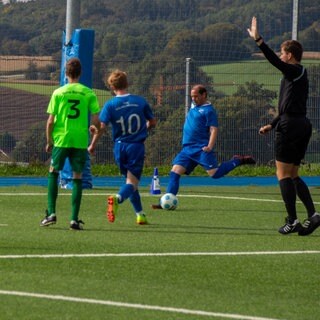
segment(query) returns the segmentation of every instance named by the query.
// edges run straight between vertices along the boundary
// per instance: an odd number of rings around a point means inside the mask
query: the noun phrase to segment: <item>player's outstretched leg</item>
[[[240,156],[242,155],[235,155],[229,160],[221,163],[214,174],[210,177],[214,179],[219,179],[223,177],[236,168],[236,167],[247,164],[255,164],[256,162],[252,156],[248,155]]]
[[[246,155],[240,156],[242,155],[235,155],[234,154],[233,159],[238,159],[240,161],[240,165],[251,164],[256,164],[256,162],[254,158],[250,155]]]

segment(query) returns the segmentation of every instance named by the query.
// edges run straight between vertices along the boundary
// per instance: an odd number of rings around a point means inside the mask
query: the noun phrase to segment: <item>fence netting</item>
[[[146,29],[146,35],[152,38],[153,48],[149,48],[151,42],[144,39],[142,34],[135,32],[136,25],[124,26],[125,30],[116,30],[121,34],[127,34],[127,42],[123,42],[125,37],[111,37],[111,30],[96,30],[96,39],[99,49],[94,58],[92,78],[93,87],[98,97],[101,108],[112,95],[105,85],[105,78],[111,70],[118,68],[124,70],[128,73],[130,85],[128,92],[143,95],[148,100],[158,121],[157,128],[151,131],[146,143],[146,166],[170,165],[172,160],[181,147],[182,130],[186,112],[190,104],[190,90],[192,85],[200,83],[205,85],[209,92],[209,99],[217,110],[219,118],[219,133],[215,150],[220,161],[228,159],[235,154],[252,154],[260,165],[266,165],[274,162],[274,133],[264,136],[259,136],[258,131],[261,126],[270,122],[277,113],[278,91],[282,74],[264,59],[253,40],[249,38],[246,29],[250,24],[249,17],[246,22],[236,18],[233,24],[223,22],[223,15],[208,15],[208,21],[200,20],[193,25],[177,24],[177,33],[168,40],[158,22],[161,2],[157,1],[154,9],[159,11],[154,17],[154,28],[158,26],[157,30]],[[18,56],[0,56],[0,163],[47,163],[50,157],[45,151],[45,129],[48,103],[53,90],[59,87],[61,60],[50,56]],[[306,157],[305,162],[312,164],[320,162],[320,53],[320,38],[318,28],[314,24],[309,28],[305,25],[299,25],[301,40],[305,49],[302,63],[307,69],[310,82],[310,88],[308,104],[308,115],[313,125],[313,133]],[[286,19],[269,19],[267,11],[262,14],[261,32],[269,45],[278,52],[280,43],[291,36],[292,22],[291,1],[287,0],[280,5],[288,9]],[[92,161],[98,164],[114,164],[110,129],[100,141]],[[309,13],[305,11],[305,0],[300,5],[300,15],[312,19]],[[184,16],[195,12],[182,6],[179,12]],[[152,54],[145,55],[143,40]],[[108,59],[116,48],[118,54]],[[168,20],[180,18],[164,15]],[[205,27],[200,22],[205,22],[209,25]],[[214,17],[220,21],[210,20]]]

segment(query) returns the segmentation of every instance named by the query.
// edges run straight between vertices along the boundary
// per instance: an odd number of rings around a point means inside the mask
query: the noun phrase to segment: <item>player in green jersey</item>
[[[52,157],[48,177],[48,208],[46,211],[46,216],[40,223],[41,226],[48,226],[56,223],[56,202],[58,194],[58,181],[59,171],[63,169],[64,163],[67,157],[69,159],[73,173],[73,183],[71,205],[72,203],[72,210],[70,220],[70,229],[77,230],[82,230],[82,221],[78,219],[82,195],[82,172],[84,168],[88,151],[89,137],[88,127],[91,115],[93,125],[99,130],[100,126],[100,122],[98,116],[100,109],[96,95],[91,89],[79,83],[81,72],[81,61],[77,58],[72,58],[67,61],[66,68],[67,84],[59,88],[54,91],[50,100],[47,111],[49,115],[46,127],[46,135],[47,139],[46,152],[52,153]]]

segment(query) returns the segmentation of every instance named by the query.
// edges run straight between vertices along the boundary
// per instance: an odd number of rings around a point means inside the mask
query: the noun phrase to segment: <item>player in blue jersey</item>
[[[94,152],[95,144],[102,132],[109,123],[112,127],[112,136],[114,143],[114,157],[122,175],[126,176],[126,182],[120,189],[118,194],[109,196],[108,201],[107,215],[109,222],[114,222],[118,207],[118,204],[122,203],[129,198],[136,214],[136,222],[139,224],[147,224],[146,214],[143,211],[138,187],[144,164],[145,150],[144,142],[148,135],[148,130],[157,124],[150,106],[146,100],[142,97],[128,93],[128,83],[127,74],[120,70],[115,70],[110,75],[107,80],[109,86],[116,96],[110,100],[106,102],[100,114],[101,127],[101,131],[93,136],[92,142],[89,148],[90,153]]]
[[[207,171],[208,175],[214,179],[221,178],[232,170],[240,165],[247,164],[255,164],[255,160],[250,156],[234,156],[231,160],[224,162],[219,165],[214,151],[214,147],[216,143],[218,132],[218,119],[216,111],[214,107],[207,99],[207,89],[202,85],[195,85],[191,91],[192,104],[185,121],[183,130],[182,149],[178,155],[173,159],[173,166],[170,173],[170,177],[166,192],[177,195],[179,188],[181,175],[185,174],[189,175],[199,164]],[[160,204],[153,204],[152,209],[161,209]]]

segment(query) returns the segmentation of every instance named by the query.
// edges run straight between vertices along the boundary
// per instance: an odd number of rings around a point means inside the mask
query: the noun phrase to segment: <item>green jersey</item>
[[[59,88],[54,91],[48,106],[47,113],[55,116],[54,126],[52,136],[54,142],[54,146],[59,147],[87,149],[89,140],[89,133],[88,131],[90,114],[94,114],[100,111],[99,103],[95,94],[91,89],[79,83],[69,83]]]

